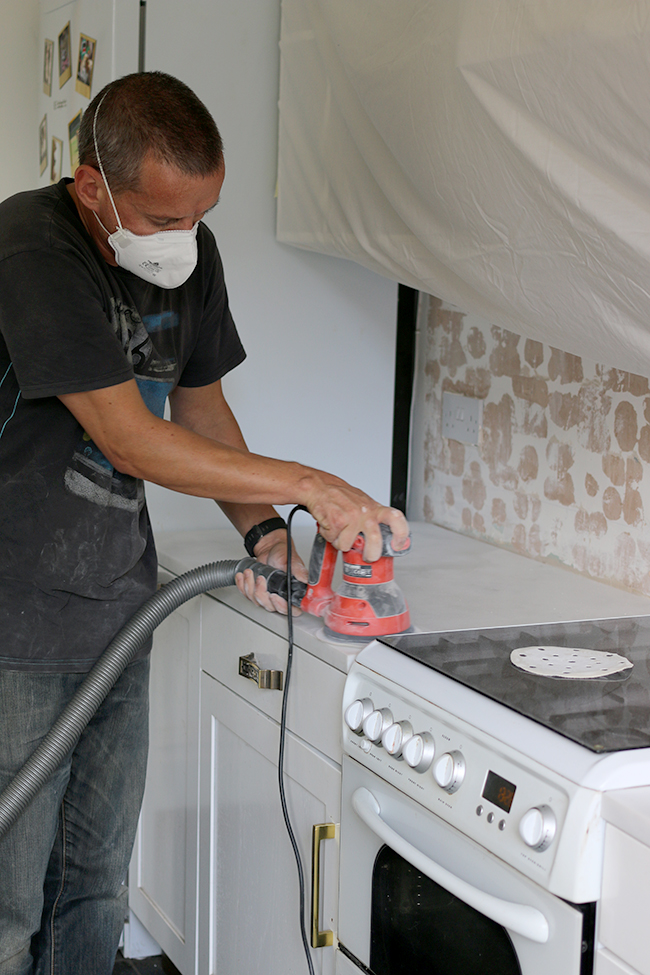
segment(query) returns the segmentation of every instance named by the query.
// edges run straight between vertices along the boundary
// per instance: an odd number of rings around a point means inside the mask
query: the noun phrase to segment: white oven
[[[588,749],[404,653],[404,641],[424,638],[402,637],[402,652],[377,641],[359,654],[346,682],[344,705],[338,975],[543,975],[593,975],[595,925],[601,878],[604,826],[599,813],[603,790],[650,782],[650,749],[604,753]]]

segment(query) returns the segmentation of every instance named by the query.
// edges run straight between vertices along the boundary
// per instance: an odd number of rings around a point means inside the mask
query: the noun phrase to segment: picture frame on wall
[[[43,75],[43,91],[48,97],[51,96],[53,67],[54,43],[51,39],[45,39],[44,44]]]
[[[47,113],[43,118],[39,126],[39,170],[41,176],[47,167],[48,157],[47,132]]]
[[[71,167],[71,175],[74,176],[76,170],[79,165],[79,155],[78,140],[79,130],[83,112],[80,110],[74,118],[69,122],[68,129]]]
[[[71,59],[70,36],[70,22],[68,22],[58,36],[59,74],[59,88],[62,88],[65,83],[71,78]]]
[[[92,79],[95,60],[96,40],[88,36],[81,33],[80,36],[76,82],[76,91],[90,99],[91,95]]]
[[[51,150],[50,181],[51,184],[56,183],[61,179],[63,150],[63,141],[56,137],[52,137]]]

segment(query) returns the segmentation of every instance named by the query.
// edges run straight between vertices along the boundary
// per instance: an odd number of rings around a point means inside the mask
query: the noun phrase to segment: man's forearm
[[[171,415],[173,421],[186,428],[216,441],[248,451],[242,431],[223,394],[221,382],[197,389],[177,387],[170,397]],[[253,526],[277,516],[277,511],[270,505],[259,505],[219,500],[219,505],[236,529],[244,536]]]
[[[331,474],[293,462],[282,461],[250,453],[243,447],[230,446],[153,415],[142,401],[135,380],[112,387],[61,396],[62,401],[116,469],[183,493],[239,505],[304,504],[319,523],[322,535],[346,552],[360,531],[364,532],[366,557],[371,561],[380,556],[382,544],[379,522],[386,522],[394,532],[396,549],[408,544],[408,528],[402,513],[379,504],[363,492]]]

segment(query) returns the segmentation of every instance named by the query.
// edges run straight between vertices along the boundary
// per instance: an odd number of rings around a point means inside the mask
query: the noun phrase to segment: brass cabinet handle
[[[320,884],[320,847],[321,841],[336,838],[336,824],[332,823],[324,824],[314,825],[312,840],[312,893],[311,904],[312,922],[311,947],[316,948],[330,946],[334,943],[334,932],[330,930],[320,931],[319,925],[320,906],[319,902]]]
[[[250,654],[239,657],[239,667],[238,674],[255,682],[260,689],[282,690],[283,686],[283,672],[278,670],[262,669],[255,660],[253,651]]]

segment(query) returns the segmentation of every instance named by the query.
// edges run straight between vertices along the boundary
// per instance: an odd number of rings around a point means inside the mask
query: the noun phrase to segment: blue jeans
[[[0,843],[0,975],[111,975],[126,911],[126,874],[132,850],[144,786],[148,740],[148,691],[149,661],[149,657],[130,664],[85,730],[75,750],[48,781]],[[0,670],[0,791],[37,746],[86,675],[82,674],[39,674]]]

